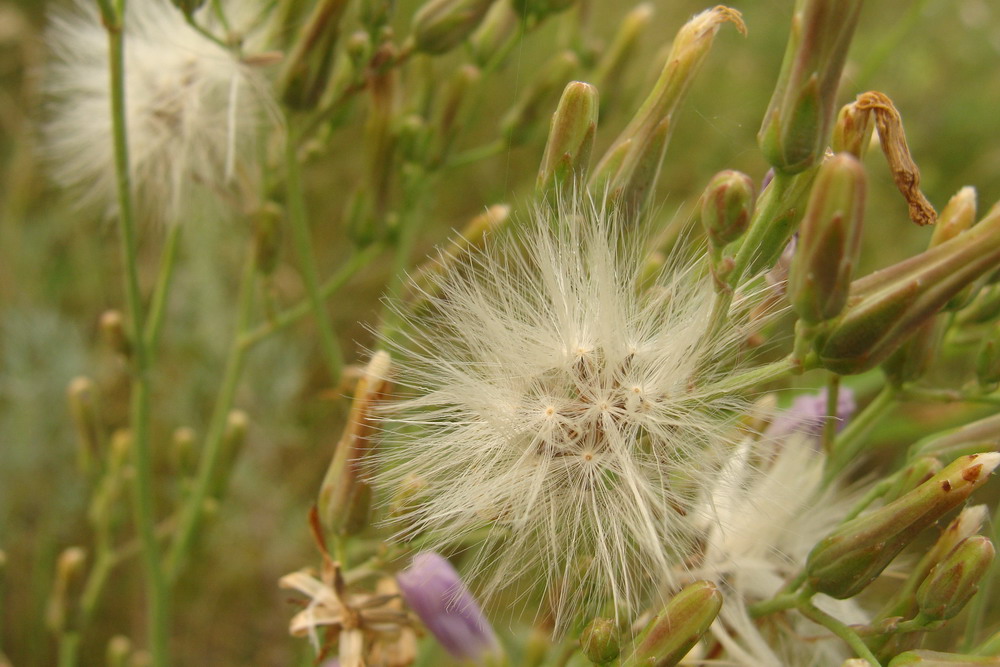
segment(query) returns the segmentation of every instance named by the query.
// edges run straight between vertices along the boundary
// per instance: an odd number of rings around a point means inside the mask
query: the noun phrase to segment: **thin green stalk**
[[[775,173],[773,181],[758,202],[746,235],[742,241],[734,259],[734,265],[730,275],[730,285],[736,289],[747,276],[743,275],[763,246],[763,241],[773,232],[774,222],[780,213],[785,195],[788,190],[793,178],[779,171]],[[732,297],[732,292],[728,292],[730,301]]]
[[[827,628],[844,641],[853,649],[858,657],[867,661],[875,667],[881,667],[881,663],[876,658],[859,635],[847,625],[830,615],[814,606],[807,601],[802,601],[797,607],[801,613],[811,620]]]
[[[710,396],[727,394],[738,391],[780,378],[799,370],[800,366],[792,357],[787,357],[780,360],[766,364],[730,376],[706,388],[712,392]]]
[[[800,600],[799,593],[781,593],[771,599],[762,601],[754,604],[749,607],[748,612],[752,618],[759,618],[767,615],[798,607]]]
[[[167,573],[171,581],[176,581],[184,564],[203,515],[204,506],[219,463],[228,414],[233,404],[249,347],[243,343],[242,338],[248,326],[252,310],[256,271],[252,251],[248,256],[241,281],[238,299],[236,332],[230,347],[219,392],[210,421],[193,488],[180,512],[178,529],[171,546],[166,564]]]
[[[841,433],[835,442],[824,472],[824,485],[828,485],[861,451],[865,445],[867,436],[876,423],[882,419],[889,411],[897,405],[897,392],[891,385],[885,385],[880,393],[861,411]]]
[[[146,349],[149,353],[152,362],[156,356],[166,310],[166,304],[169,294],[177,256],[181,228],[180,224],[172,224],[169,229],[164,249],[161,256],[159,272],[151,301],[144,332]]]
[[[387,304],[392,300],[399,297],[408,275],[407,271],[421,217],[421,198],[428,189],[426,177],[418,176],[406,186],[403,204],[400,208],[399,225],[391,271],[386,290],[389,299],[381,312],[379,332],[381,338],[387,339],[393,336],[398,325],[399,315]]]
[[[331,382],[334,386],[340,381],[343,365],[343,357],[320,291],[318,275],[306,213],[305,200],[298,159],[296,123],[296,119],[289,116],[285,152],[289,215],[293,234],[293,238],[309,302],[313,312],[319,332],[321,348],[329,369]]]
[[[101,1],[108,35],[112,118],[121,251],[125,267],[125,287],[132,340],[134,345],[130,419],[136,482],[132,484],[136,525],[142,543],[146,576],[150,653],[154,667],[161,667],[169,664],[169,592],[163,572],[155,531],[155,511],[153,497],[152,460],[150,437],[150,378],[149,357],[143,336],[144,318],[138,274],[135,221],[130,178],[125,105],[124,56],[124,34],[122,28],[124,1],[120,2],[113,21],[109,21],[107,2]]]
[[[306,300],[279,313],[266,322],[248,331],[244,336],[242,342],[245,346],[249,347],[254,345],[273,333],[293,324],[308,315],[312,309],[311,303]],[[323,284],[320,289],[320,296],[324,301],[336,292],[361,269],[368,265],[373,258],[382,250],[381,246],[373,245],[367,247],[351,256],[340,269]]]

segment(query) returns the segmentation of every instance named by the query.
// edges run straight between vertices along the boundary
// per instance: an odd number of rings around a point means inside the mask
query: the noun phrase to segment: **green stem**
[[[388,305],[399,298],[408,275],[407,271],[421,216],[421,197],[426,191],[426,178],[421,174],[405,185],[403,204],[400,208],[399,224],[391,272],[386,290],[388,298],[381,314],[379,331],[380,339],[390,339],[395,335],[400,316]]]
[[[112,118],[121,251],[125,265],[125,287],[132,339],[134,344],[130,419],[136,480],[132,486],[136,525],[142,543],[147,585],[150,653],[154,667],[161,667],[169,664],[169,592],[162,568],[158,546],[155,536],[155,512],[153,496],[152,459],[150,440],[150,378],[149,357],[143,336],[144,318],[138,273],[135,222],[130,177],[125,104],[123,5],[121,1],[113,22],[105,19],[108,36]],[[102,13],[106,11],[106,3],[101,2]]]
[[[791,592],[780,594],[771,599],[756,603],[749,607],[748,612],[752,618],[759,618],[771,614],[790,609],[795,608],[800,604],[800,594]]]
[[[288,326],[302,319],[311,312],[312,308],[310,301],[304,301],[277,314],[267,322],[259,325],[245,334],[242,341],[245,346],[251,347],[271,334]],[[352,255],[342,267],[320,287],[320,295],[323,300],[327,299],[338,290],[361,269],[365,267],[382,249],[380,245],[371,245]]]
[[[742,390],[783,377],[800,369],[800,364],[789,356],[780,360],[772,362],[729,376],[722,380],[707,387],[706,390],[710,392],[709,396],[722,395]]]
[[[155,360],[166,310],[166,305],[175,268],[181,230],[181,224],[171,224],[160,262],[160,268],[150,305],[144,333],[146,348],[149,352],[151,360]]]
[[[757,203],[749,229],[741,243],[734,260],[733,268],[730,274],[729,283],[734,288],[738,287],[745,279],[744,273],[760,252],[765,239],[772,234],[775,223],[782,209],[783,200],[793,177],[776,170],[773,181]],[[732,297],[732,292],[728,292],[730,301]]]
[[[897,405],[897,392],[891,385],[885,385],[880,393],[853,419],[836,440],[831,454],[827,460],[827,465],[824,474],[824,485],[828,485],[841,471],[849,465],[865,446],[867,436],[876,423],[882,419],[888,412]]]
[[[216,477],[228,415],[231,409],[249,348],[242,340],[248,325],[252,309],[256,272],[252,251],[248,256],[243,273],[238,300],[236,333],[230,347],[219,392],[210,421],[193,489],[181,509],[178,529],[171,546],[167,562],[167,573],[172,581],[176,581],[184,564],[203,515],[204,505],[213,481]]]
[[[858,657],[867,661],[875,667],[881,667],[880,663],[867,646],[864,641],[857,633],[844,623],[824,612],[806,601],[801,601],[797,608],[804,615],[811,620],[827,628],[844,641],[854,650]]]
[[[306,213],[305,201],[297,150],[296,119],[289,116],[287,126],[286,150],[285,150],[289,216],[292,228],[294,244],[298,258],[309,302],[319,331],[321,348],[330,372],[330,381],[334,386],[339,382],[343,365],[342,354],[320,291],[318,275]]]

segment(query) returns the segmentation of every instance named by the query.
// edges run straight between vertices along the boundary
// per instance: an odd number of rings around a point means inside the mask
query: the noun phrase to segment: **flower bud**
[[[852,102],[840,108],[834,128],[831,143],[831,147],[834,153],[847,152],[859,159],[863,158],[871,142],[874,125],[871,110],[859,108],[856,102]]]
[[[841,317],[829,332],[817,339],[817,348],[822,366],[841,374],[859,373],[876,366],[967,285],[995,269],[1000,260],[1000,211],[995,211],[976,226],[954,238],[895,265],[860,279],[852,284],[847,306]]]
[[[586,83],[575,81],[566,86],[550,124],[550,129],[537,180],[537,190],[542,193],[552,188],[559,189],[563,186],[571,186],[575,183],[585,181],[598,123],[599,100],[597,89]]]
[[[655,186],[673,127],[673,115],[712,45],[715,36],[722,24],[731,21],[743,35],[746,29],[739,12],[728,7],[718,6],[698,14],[682,27],[675,38],[667,62],[657,82],[637,113],[601,159],[590,180],[591,190],[601,197],[606,192],[610,199],[635,212],[642,209]]]
[[[197,463],[196,433],[191,427],[179,427],[173,432],[169,454],[170,462],[174,470],[183,474],[188,474],[194,471]]]
[[[917,592],[917,600],[920,612],[925,619],[933,621],[950,619],[957,615],[977,591],[979,583],[991,565],[995,554],[995,549],[988,537],[977,535],[966,539],[933,568]]]
[[[62,634],[67,628],[67,623],[69,615],[71,590],[79,583],[86,559],[86,551],[80,547],[71,547],[64,550],[57,559],[55,578],[46,607],[45,618],[47,627],[55,634]]]
[[[888,663],[888,667],[959,667],[971,665],[991,665],[1000,666],[1000,658],[994,657],[982,657],[920,649],[900,653]]]
[[[597,90],[603,91],[606,111],[608,102],[613,102],[621,97],[616,93],[620,90],[624,72],[637,48],[641,34],[646,30],[654,14],[653,4],[645,1],[632,9],[623,19],[611,43],[600,56],[590,77],[591,82]]]
[[[449,51],[462,42],[479,24],[494,0],[429,0],[414,13],[412,33],[416,50],[430,54],[441,54]]]
[[[977,488],[982,485],[1000,461],[1000,454],[991,452],[963,457],[955,461],[925,483],[893,502],[847,522],[817,544],[810,553],[806,565],[809,585],[815,591],[840,599],[852,597],[869,585],[895,557],[904,548],[924,529],[945,513],[961,503]]]
[[[637,667],[649,665],[668,667],[678,664],[694,646],[709,628],[721,609],[723,598],[715,584],[707,581],[698,581],[685,588],[672,598],[665,608],[649,623],[636,640],[634,652],[622,662],[622,667]]]
[[[435,133],[436,145],[433,152],[433,158],[435,165],[443,162],[454,140],[467,123],[469,114],[473,110],[472,97],[469,92],[481,78],[481,72],[476,66],[464,65],[456,70],[446,84],[440,103],[436,108],[433,123]]]
[[[248,414],[240,410],[233,410],[228,415],[219,455],[219,461],[209,488],[209,496],[216,500],[221,500],[226,491],[233,468],[245,443],[249,420]]]
[[[103,340],[110,350],[126,358],[131,355],[131,342],[125,327],[124,319],[120,311],[112,309],[102,313],[99,320],[99,327]]]
[[[370,416],[376,401],[380,399],[388,388],[387,377],[391,362],[389,354],[380,350],[373,355],[357,385],[354,398],[344,431],[337,445],[333,458],[322,483],[317,504],[321,522],[326,529],[341,535],[353,535],[367,527],[372,492],[371,484],[362,471],[373,446]]]
[[[790,36],[778,80],[758,135],[758,141],[767,161],[776,168],[791,173],[797,173],[810,167],[822,156],[829,139],[835,99],[843,67],[862,4],[861,0],[797,0],[793,16]]]
[[[799,231],[799,235],[787,285],[787,292],[795,312],[807,323],[816,324],[836,317],[846,305],[852,275],[859,255],[866,186],[865,172],[859,161],[848,153],[840,153],[826,161],[820,166]]]
[[[619,656],[620,650],[620,641],[618,629],[616,623],[611,619],[598,617],[594,619],[582,632],[580,636],[580,642],[584,655],[593,663],[600,665],[609,663]]]
[[[283,101],[292,109],[305,110],[313,108],[319,101],[329,82],[340,22],[349,0],[319,0],[298,33],[290,52],[286,58],[277,83]]]
[[[701,221],[711,244],[720,249],[738,238],[745,232],[752,214],[755,200],[755,188],[751,177],[738,171],[726,170],[715,175],[709,183],[701,197]]]
[[[132,651],[131,641],[126,637],[122,635],[117,635],[109,639],[106,650],[106,663],[107,667],[125,667],[128,663],[128,659]]]
[[[506,141],[513,146],[521,145],[529,140],[538,126],[543,113],[542,109],[549,108],[549,101],[556,91],[564,87],[567,81],[579,67],[578,57],[571,51],[563,51],[552,58],[540,69],[533,80],[525,89],[520,97],[504,116],[501,122],[501,132]]]
[[[977,354],[975,367],[977,380],[980,387],[986,391],[994,391],[1000,382],[1000,327],[994,327],[984,339]]]
[[[917,328],[916,332],[907,339],[901,346],[891,353],[881,367],[890,383],[895,387],[899,387],[906,383],[915,381],[924,375],[933,360],[943,334],[943,326],[938,317],[933,317]]]
[[[934,229],[930,243],[930,247],[935,247],[955,237],[972,227],[975,221],[977,208],[977,197],[975,188],[967,186],[960,189],[949,201],[938,217]]]
[[[1000,414],[974,421],[968,424],[936,433],[919,440],[909,448],[908,456],[910,460],[923,456],[933,456],[943,460],[948,460],[979,451],[1000,451]]]
[[[889,503],[894,501],[916,488],[931,478],[942,470],[942,463],[935,457],[921,457],[912,462],[893,476],[892,482],[882,497],[884,503]]]
[[[499,54],[504,52],[504,47],[515,35],[519,22],[519,18],[512,8],[509,0],[499,0],[492,5],[479,25],[469,38],[469,45],[474,62],[481,67],[486,66]]]
[[[101,422],[98,412],[96,389],[92,380],[85,377],[77,377],[70,381],[67,393],[70,412],[76,433],[78,446],[78,461],[81,469],[86,472],[101,455],[101,445],[103,438]]]
[[[452,656],[458,659],[483,664],[500,655],[500,646],[489,622],[483,614],[477,602],[448,560],[436,553],[427,551],[417,554],[409,567],[397,574],[396,579],[404,600],[419,617],[427,629]]]

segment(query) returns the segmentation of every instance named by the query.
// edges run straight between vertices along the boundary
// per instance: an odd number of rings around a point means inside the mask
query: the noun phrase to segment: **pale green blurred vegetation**
[[[67,383],[78,374],[92,377],[101,389],[103,415],[111,428],[125,421],[127,385],[121,363],[98,340],[98,316],[123,302],[116,227],[98,215],[76,211],[71,197],[50,185],[37,152],[37,128],[45,113],[38,85],[45,60],[45,0],[0,1],[0,546],[7,558],[0,575],[0,650],[16,665],[53,665],[55,644],[42,619],[56,555],[70,545],[88,546],[87,489],[76,465],[75,441],[65,401]],[[279,576],[316,559],[304,522],[345,416],[339,392],[326,384],[313,326],[302,323],[254,350],[235,405],[250,414],[250,435],[218,514],[204,525],[196,555],[175,597],[174,649],[178,665],[282,665],[309,662],[307,644],[286,634],[292,607],[275,584]],[[903,116],[912,152],[923,173],[923,188],[938,209],[964,184],[978,187],[981,212],[1000,198],[1000,6],[987,0],[870,0],[862,14],[841,92],[841,103],[870,88],[888,93]],[[749,37],[724,29],[678,118],[654,202],[653,227],[688,218],[691,206],[713,172],[738,168],[759,179],[767,169],[754,140],[782,56],[792,1],[748,0],[732,3],[745,14]],[[246,221],[231,219],[185,227],[181,258],[164,334],[165,363],[155,380],[154,425],[161,511],[179,492],[162,446],[178,425],[204,431],[230,332],[236,280],[249,231]],[[556,89],[529,142],[476,163],[447,171],[434,182],[427,225],[419,234],[414,263],[487,205],[506,202],[522,205],[530,199]],[[505,111],[542,61],[559,48],[578,48],[583,59],[607,41],[629,4],[590,0],[584,44],[566,44],[568,14],[555,17],[517,46],[508,65],[492,76],[471,127],[461,136],[459,151],[490,142]],[[355,104],[326,156],[308,166],[306,176],[321,271],[328,276],[348,252],[343,220],[347,197],[360,180],[358,139],[364,106]],[[684,19],[707,6],[705,2],[658,0],[655,18],[614,97],[603,97],[596,155],[610,144],[655,77],[662,51]],[[929,231],[913,227],[878,150],[866,156],[871,181],[863,269],[881,266],[924,248]],[[99,664],[108,637],[121,633],[143,640],[142,572],[135,559],[115,572],[84,646],[85,664]],[[350,363],[364,358],[389,262],[382,256],[332,301],[330,311]],[[288,247],[270,286],[288,304],[302,294]],[[439,80],[467,58],[461,48],[443,57],[410,62],[408,72],[427,65]],[[165,230],[146,226],[139,237],[144,259],[154,260]],[[397,32],[405,35],[415,2],[399,2]]]

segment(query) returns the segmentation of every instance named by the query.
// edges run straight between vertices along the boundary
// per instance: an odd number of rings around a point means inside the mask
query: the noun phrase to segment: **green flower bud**
[[[935,457],[921,457],[912,462],[894,476],[892,483],[888,488],[882,498],[885,503],[892,502],[924,483],[942,470],[942,463]]]
[[[171,446],[169,452],[170,463],[176,471],[185,474],[191,473],[197,465],[196,434],[191,427],[180,427],[175,430],[171,439]]]
[[[60,634],[67,630],[70,611],[70,598],[82,577],[86,556],[85,550],[80,547],[71,547],[64,550],[57,559],[55,577],[46,607],[45,616],[46,625],[55,634]]]
[[[921,616],[930,621],[947,620],[957,615],[977,591],[979,583],[989,568],[995,555],[995,549],[988,537],[977,535],[966,539],[933,568],[917,592],[917,601]]]
[[[955,461],[925,483],[891,503],[847,522],[817,544],[808,556],[806,567],[809,585],[813,589],[839,599],[851,598],[869,585],[895,557],[904,548],[922,531],[945,513],[961,503],[977,488],[982,485],[1000,461],[1000,454],[991,452],[963,457]]]
[[[909,449],[907,458],[912,459],[923,456],[932,456],[947,460],[979,451],[1000,450],[1000,414],[978,420],[962,426],[932,434],[916,442]]]
[[[465,127],[473,108],[471,90],[480,81],[481,73],[477,66],[465,65],[456,70],[448,81],[434,113],[433,125],[435,132],[435,146],[433,150],[433,158],[435,165],[443,162],[455,139]]]
[[[101,455],[103,436],[103,430],[97,404],[97,393],[93,381],[85,377],[77,377],[70,381],[67,393],[70,412],[77,438],[77,457],[81,470],[88,472]]]
[[[971,229],[948,241],[888,268],[859,279],[852,284],[847,306],[841,317],[827,333],[817,339],[817,348],[822,366],[841,374],[859,373],[876,366],[967,285],[995,269],[1000,261],[1000,211],[996,211]]]
[[[636,640],[633,653],[621,662],[622,667],[643,667],[647,666],[670,667],[679,663],[695,645],[713,623],[722,606],[722,595],[713,583],[706,581],[698,581],[685,588],[672,598],[665,608],[649,623]]]
[[[899,654],[888,663],[888,667],[959,667],[967,665],[1000,665],[1000,658],[994,657],[983,657],[926,650],[913,650]]]
[[[794,310],[804,322],[814,324],[835,318],[846,305],[852,275],[859,255],[866,184],[864,169],[858,160],[848,153],[841,153],[828,160],[820,166],[799,231],[799,235],[787,285],[787,291]]]
[[[132,348],[130,337],[125,328],[124,318],[121,312],[117,310],[107,310],[101,314],[99,322],[99,330],[105,343],[111,351],[127,359],[131,356]]]
[[[863,158],[871,142],[874,121],[872,111],[866,108],[859,108],[857,102],[851,102],[840,109],[834,126],[831,147],[834,153],[847,152],[859,159]]]
[[[758,141],[766,159],[774,167],[793,174],[802,171],[814,164],[823,154],[829,139],[835,99],[843,67],[862,4],[861,0],[797,0],[792,21],[791,31],[778,81],[758,135]]]
[[[949,201],[938,217],[934,229],[930,243],[930,247],[935,247],[955,237],[972,227],[976,217],[977,205],[977,197],[975,188],[967,186],[960,189]]]
[[[1000,285],[986,285],[979,290],[968,304],[962,304],[962,308],[957,316],[956,322],[960,325],[981,324],[995,320],[1000,314]]]
[[[414,13],[412,28],[412,35],[416,50],[430,54],[441,54],[451,50],[463,41],[479,24],[494,0],[429,0]]]
[[[345,429],[336,447],[333,458],[322,483],[317,504],[320,521],[325,529],[340,535],[353,535],[362,531],[368,524],[372,491],[370,482],[362,470],[374,446],[370,416],[376,402],[388,388],[387,374],[390,368],[391,360],[388,353],[381,351],[373,355],[357,385]]]
[[[554,96],[556,91],[565,87],[567,79],[570,79],[579,67],[578,57],[571,51],[563,51],[552,58],[538,71],[535,77],[501,121],[501,132],[506,141],[513,146],[524,144],[534,135],[543,115],[543,109],[551,108],[550,101]]]
[[[698,14],[682,27],[675,38],[666,64],[653,89],[633,118],[601,159],[590,181],[591,190],[601,196],[606,192],[610,199],[635,212],[642,210],[655,186],[673,126],[673,115],[712,45],[715,36],[722,24],[731,21],[743,35],[746,29],[739,12],[728,7],[718,6]]]
[[[319,101],[329,82],[340,22],[349,0],[319,0],[298,33],[290,52],[286,58],[276,86],[284,103],[292,109],[303,110],[313,109]]]
[[[620,644],[618,628],[614,620],[606,618],[595,618],[583,631],[580,636],[580,642],[584,655],[593,663],[600,665],[609,663],[619,656],[620,650]]]
[[[575,81],[566,86],[550,124],[550,129],[537,180],[537,189],[541,192],[585,181],[597,128],[599,105],[597,89],[586,83]]]
[[[890,355],[882,365],[882,369],[890,383],[894,386],[899,387],[908,382],[912,382],[922,377],[930,365],[939,346],[944,327],[939,317],[933,317],[919,327],[915,333]]]
[[[993,391],[1000,382],[1000,326],[994,326],[984,339],[976,357],[976,374],[979,385],[987,391]]]
[[[249,422],[248,414],[240,410],[233,410],[228,415],[219,455],[219,461],[209,487],[209,496],[216,500],[221,500],[226,491],[232,471],[245,443]]]
[[[700,199],[701,221],[711,244],[720,249],[740,237],[746,230],[752,214],[756,195],[753,181],[749,176],[737,171],[727,170],[718,173],[711,179]]]
[[[605,112],[608,104],[620,98],[616,93],[620,90],[625,68],[629,63],[638,45],[640,36],[648,26],[654,13],[652,3],[644,2],[631,10],[623,19],[610,45],[604,50],[595,66],[590,80],[597,89],[604,92]]]
[[[480,24],[469,38],[469,46],[475,63],[481,66],[486,66],[500,53],[504,51],[504,46],[514,37],[519,23],[519,18],[512,8],[509,0],[499,0],[493,4]]]

